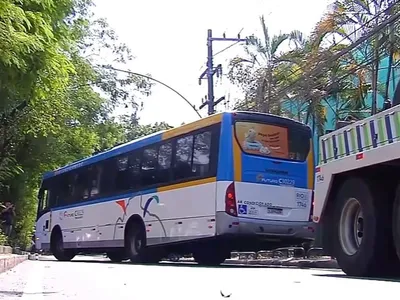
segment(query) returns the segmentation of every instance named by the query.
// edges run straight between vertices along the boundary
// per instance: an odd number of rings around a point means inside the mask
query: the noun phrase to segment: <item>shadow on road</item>
[[[199,265],[194,262],[170,262],[164,261],[157,264],[156,263],[150,264],[141,264],[135,263],[135,264],[128,262],[112,262],[108,260],[90,260],[78,259],[74,259],[70,262],[75,263],[82,263],[105,264],[109,264],[110,266],[115,265],[132,265],[151,266],[166,267],[170,266],[177,267],[183,267],[188,268],[186,267],[199,268],[255,268],[271,268],[294,268],[296,267],[284,266],[262,265],[256,266],[258,265],[230,265],[226,264],[217,266],[207,266]],[[64,263],[59,261],[58,261],[54,261],[58,263]]]
[[[335,278],[352,279],[373,281],[392,282],[400,282],[400,278],[382,278],[364,277],[360,277],[350,276],[343,274],[313,274],[313,276],[324,277],[331,278]]]
[[[0,296],[4,295],[7,296],[13,296],[22,297],[22,295],[45,295],[56,294],[59,292],[42,292],[28,293],[21,291],[16,291],[18,290],[12,291],[8,291],[0,290]]]

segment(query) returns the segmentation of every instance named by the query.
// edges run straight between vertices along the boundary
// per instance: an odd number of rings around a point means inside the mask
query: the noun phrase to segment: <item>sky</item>
[[[186,1],[182,0],[95,0],[94,14],[98,17],[106,18],[119,37],[121,42],[126,43],[131,49],[135,59],[127,64],[126,69],[143,74],[150,74],[154,78],[167,84],[176,90],[197,107],[201,104],[203,98],[207,93],[206,79],[199,86],[199,76],[205,69],[207,53],[207,30],[212,29],[214,37],[222,37],[223,32],[228,37],[236,37],[241,30],[241,38],[253,34],[260,35],[261,28],[259,17],[264,15],[270,34],[286,33],[297,29],[308,35],[323,14],[330,0],[223,0]],[[140,114],[140,123],[145,124],[164,121],[173,126],[178,126],[183,122],[187,123],[199,119],[194,110],[178,95],[158,83],[153,87],[151,96],[143,98],[144,107]],[[215,85],[215,100],[224,95],[233,102],[234,98],[240,96],[237,90],[224,75]],[[222,64],[224,74],[228,71],[226,67],[230,59],[243,53],[243,47],[239,44],[214,57],[214,65]],[[213,42],[214,54],[228,46],[231,42]],[[207,116],[207,108],[200,111],[202,116]],[[220,111],[226,108],[221,104],[216,108]]]

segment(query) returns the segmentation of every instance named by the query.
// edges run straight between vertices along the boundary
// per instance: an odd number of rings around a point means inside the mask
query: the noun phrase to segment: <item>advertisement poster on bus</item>
[[[289,155],[288,144],[288,137],[287,128],[278,126],[265,124],[246,122],[236,122],[236,135],[244,151],[251,154],[255,154],[287,159]]]

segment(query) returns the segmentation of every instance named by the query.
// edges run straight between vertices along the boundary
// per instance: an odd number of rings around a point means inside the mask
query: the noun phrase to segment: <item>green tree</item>
[[[132,58],[130,51],[125,45],[119,42],[117,37],[104,20],[93,20],[90,8],[92,4],[89,0],[9,1],[2,0],[0,4],[0,46],[2,50],[0,65],[2,71],[0,78],[0,201],[7,199],[15,203],[17,211],[17,215],[15,244],[23,246],[29,243],[36,213],[37,200],[36,196],[41,177],[44,172],[90,155],[97,151],[106,149],[126,139],[125,127],[111,116],[117,106],[130,106],[138,112],[140,95],[149,95],[151,86],[147,81],[136,77],[121,77],[96,62],[108,63],[116,62],[122,64]],[[102,57],[111,57],[109,62]]]
[[[380,31],[371,38],[346,55],[343,62],[353,66],[355,76],[359,82],[359,86],[345,90],[345,95],[349,96],[355,100],[349,102],[348,100],[344,110],[351,111],[360,117],[366,117],[365,113],[359,113],[369,107],[372,113],[376,113],[376,106],[378,95],[381,95],[386,101],[389,96],[389,87],[393,61],[393,57],[396,55],[399,24],[395,23]],[[331,10],[324,18],[324,22],[325,26],[320,26],[320,38],[332,33],[341,38],[340,43],[344,44],[353,43],[366,33],[371,31],[380,23],[394,13],[398,11],[399,6],[395,5],[390,11],[386,10],[397,1],[391,0],[375,0],[371,1],[361,0],[337,0],[330,6]],[[389,63],[387,77],[385,82],[379,82],[380,61],[385,57],[389,57]],[[372,108],[367,106],[365,102],[368,90],[372,90]]]
[[[280,114],[281,110],[280,102],[281,98],[277,93],[279,85],[280,76],[274,71],[281,61],[279,56],[283,53],[279,51],[285,41],[293,42],[296,48],[303,43],[303,35],[298,31],[293,31],[288,34],[281,34],[271,37],[265,22],[264,16],[260,16],[260,21],[263,32],[263,37],[259,38],[253,35],[248,38],[248,45],[244,46],[248,57],[236,57],[231,61],[229,75],[231,82],[239,86],[245,94],[245,100],[237,104],[238,107],[244,107],[263,112],[268,112]]]

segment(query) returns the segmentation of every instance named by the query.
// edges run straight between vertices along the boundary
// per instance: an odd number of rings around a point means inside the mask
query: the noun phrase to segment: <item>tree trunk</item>
[[[266,107],[266,113],[269,113],[270,111],[271,98],[272,92],[271,87],[272,89],[272,70],[269,66],[268,71],[268,88],[267,95],[268,99]]]

